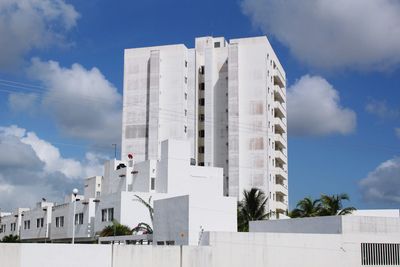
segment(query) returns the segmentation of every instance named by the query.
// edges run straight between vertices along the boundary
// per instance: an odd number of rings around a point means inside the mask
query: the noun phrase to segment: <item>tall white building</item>
[[[196,165],[220,167],[224,169],[224,194],[241,198],[244,189],[255,187],[260,188],[269,196],[268,209],[278,217],[286,211],[288,206],[286,91],[285,73],[267,38],[263,36],[253,38],[233,39],[228,42],[223,38],[203,37],[195,39],[195,48],[189,49],[184,44],[129,49],[125,49],[124,78],[124,97],[121,159],[126,159],[128,154],[133,153],[137,161],[160,158],[161,142],[166,139],[188,139],[191,145],[191,156]]]

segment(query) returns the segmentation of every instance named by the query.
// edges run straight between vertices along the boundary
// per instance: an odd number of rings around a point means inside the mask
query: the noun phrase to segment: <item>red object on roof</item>
[[[133,154],[128,154],[128,158],[131,159],[133,159]]]

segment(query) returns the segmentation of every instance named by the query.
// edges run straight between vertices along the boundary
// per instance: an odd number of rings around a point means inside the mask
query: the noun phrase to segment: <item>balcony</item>
[[[275,190],[277,195],[279,194],[283,196],[287,196],[288,192],[288,190],[286,186],[286,184],[285,186],[282,182],[282,184],[275,184]]]
[[[276,179],[285,180],[287,180],[288,176],[287,172],[284,170],[280,168],[275,168],[275,175]]]
[[[282,151],[276,150],[275,153],[275,160],[278,165],[283,165],[287,163],[287,157]]]
[[[275,117],[277,117],[281,119],[282,119],[286,117],[286,110],[281,103],[277,102],[275,102]]]
[[[282,119],[278,118],[276,118],[274,119],[275,133],[278,134],[283,135],[281,134],[286,133],[286,126]]]
[[[276,209],[279,213],[283,213],[284,212],[288,209],[287,202],[283,200],[278,200],[278,198],[275,202],[275,205]]]
[[[274,100],[281,103],[285,102],[286,96],[282,87],[281,89],[279,86],[275,85],[274,88]]]
[[[275,68],[274,73],[274,85],[277,85],[282,88],[285,87],[285,77],[284,79],[283,75],[278,68]]]
[[[280,150],[285,149],[287,145],[287,141],[283,138],[283,136],[279,134],[275,134],[275,148],[278,148]]]

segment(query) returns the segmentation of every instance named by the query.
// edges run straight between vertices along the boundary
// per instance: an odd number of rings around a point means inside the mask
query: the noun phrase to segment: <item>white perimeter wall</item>
[[[348,235],[326,234],[298,234],[276,233],[234,233],[212,232],[206,234],[207,240],[212,246],[149,246],[119,245],[41,244],[0,244],[0,266],[13,267],[73,267],[77,266],[92,267],[126,267],[130,266],[173,267],[238,267],[251,266],[274,267],[279,266],[314,267],[361,266],[361,254],[360,243],[364,242],[383,243],[399,243],[400,238],[399,234],[354,234]]]

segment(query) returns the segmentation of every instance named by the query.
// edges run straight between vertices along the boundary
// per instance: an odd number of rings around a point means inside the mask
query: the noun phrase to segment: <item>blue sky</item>
[[[4,209],[33,203],[43,197],[59,199],[74,186],[81,186],[82,177],[101,172],[101,161],[114,155],[112,144],[119,143],[119,127],[123,74],[123,48],[182,43],[193,48],[195,36],[224,36],[228,39],[266,34],[286,71],[288,84],[289,142],[289,171],[290,205],[292,209],[298,200],[306,196],[318,197],[320,193],[332,194],[346,192],[352,197],[350,204],[360,208],[398,208],[400,203],[400,129],[400,31],[400,3],[388,0],[377,1],[347,0],[332,1],[312,0],[299,1],[257,0],[227,1],[173,1],[27,0],[22,1],[8,0],[0,5],[0,157],[0,207]],[[21,196],[18,202],[14,201],[16,194]]]

